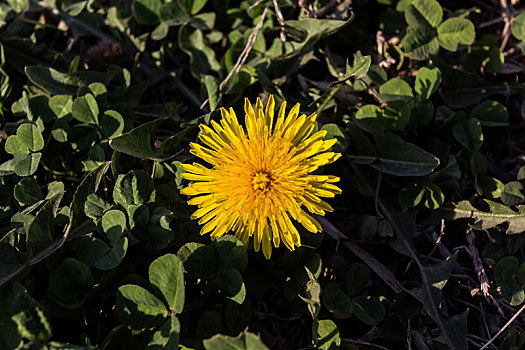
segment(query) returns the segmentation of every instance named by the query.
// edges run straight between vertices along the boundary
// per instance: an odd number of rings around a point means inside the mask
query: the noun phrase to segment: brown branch
[[[266,6],[263,12],[259,21],[253,31],[249,37],[246,45],[234,66],[225,79],[221,83],[219,88],[221,92],[224,87],[229,80],[234,75],[232,79],[228,88],[225,93],[227,93],[233,88],[233,84],[246,60],[254,44],[258,34],[262,27],[265,18],[268,11],[268,6]]]

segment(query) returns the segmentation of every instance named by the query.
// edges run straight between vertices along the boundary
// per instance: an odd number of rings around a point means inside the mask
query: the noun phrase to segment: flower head
[[[180,193],[194,197],[187,202],[191,205],[197,205],[198,209],[192,214],[192,219],[198,219],[202,225],[201,234],[210,233],[212,240],[232,230],[245,245],[253,235],[254,250],[259,251],[261,246],[266,259],[270,257],[273,245],[279,247],[281,240],[288,249],[293,250],[301,245],[300,236],[292,220],[301,224],[309,231],[314,233],[322,231],[320,224],[306,211],[321,215],[333,211],[332,207],[319,197],[331,197],[342,192],[334,183],[340,181],[337,176],[313,174],[319,167],[334,162],[341,154],[327,151],[336,143],[336,139],[324,140],[327,131],[322,130],[312,134],[316,115],[299,115],[299,104],[295,105],[285,117],[286,101],[281,106],[275,119],[274,116],[275,100],[270,96],[265,109],[258,98],[255,111],[249,101],[245,99],[245,122],[247,132],[240,126],[233,109],[221,109],[222,117],[219,123],[211,120],[211,128],[201,124],[199,138],[205,146],[191,143],[191,153],[209,163],[211,168],[197,163],[181,165],[186,172],[181,177],[193,181]]]

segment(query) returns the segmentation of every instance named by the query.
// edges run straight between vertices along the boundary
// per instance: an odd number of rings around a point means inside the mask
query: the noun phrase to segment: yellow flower
[[[191,153],[210,164],[210,168],[197,163],[180,165],[186,171],[181,177],[194,182],[180,192],[185,195],[196,196],[187,202],[191,205],[197,205],[198,209],[192,214],[192,219],[198,219],[202,227],[201,234],[210,233],[213,240],[232,230],[245,246],[252,235],[255,252],[261,248],[267,260],[271,255],[272,245],[278,247],[282,241],[288,249],[293,250],[301,245],[300,236],[291,218],[303,225],[309,231],[314,233],[322,231],[320,224],[304,210],[321,215],[333,211],[332,207],[319,197],[331,197],[342,192],[334,183],[340,181],[337,176],[311,174],[321,166],[339,159],[340,154],[326,151],[336,143],[337,139],[323,140],[327,131],[321,130],[312,135],[316,114],[299,116],[299,104],[295,105],[285,117],[286,101],[281,106],[274,121],[274,99],[271,95],[264,110],[261,99],[257,99],[255,111],[249,101],[245,99],[245,121],[247,133],[241,127],[233,110],[221,109],[222,117],[219,123],[211,121],[212,128],[201,124],[199,138],[206,147],[195,143],[191,143]]]

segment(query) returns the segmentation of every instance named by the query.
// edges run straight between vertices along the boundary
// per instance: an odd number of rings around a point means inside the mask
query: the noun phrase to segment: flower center
[[[260,190],[264,191],[270,187],[272,181],[270,176],[268,174],[264,173],[256,173],[253,177],[252,181],[253,189],[256,190]]]

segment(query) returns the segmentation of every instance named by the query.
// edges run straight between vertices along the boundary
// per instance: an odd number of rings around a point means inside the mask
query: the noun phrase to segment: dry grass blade
[[[363,261],[395,292],[398,293],[405,289],[390,271],[380,262],[367,252],[354,243],[348,241],[343,233],[332,224],[326,217],[316,216],[316,218],[322,226],[325,232],[333,238],[339,241]]]

